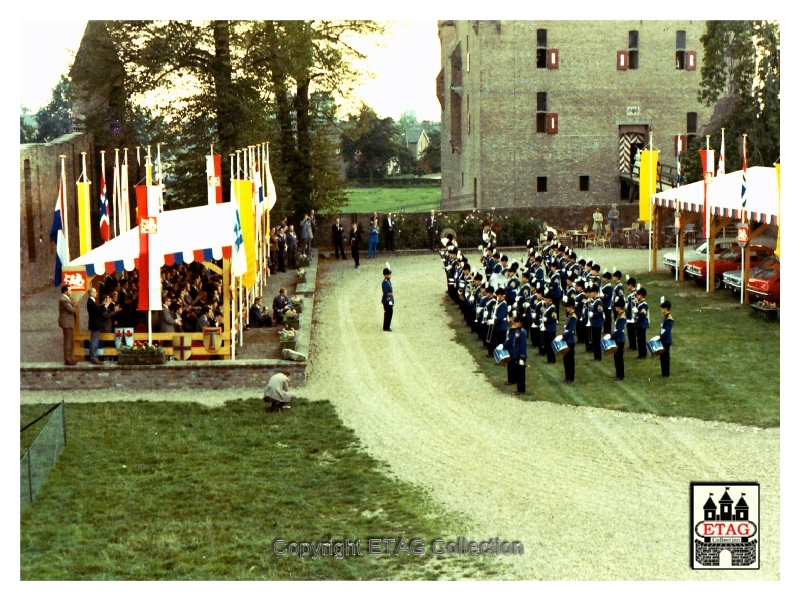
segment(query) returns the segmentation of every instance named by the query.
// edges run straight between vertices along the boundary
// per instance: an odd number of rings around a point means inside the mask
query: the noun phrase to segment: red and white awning
[[[777,225],[778,202],[778,191],[776,171],[771,167],[749,167],[746,172],[747,182],[747,203],[743,211],[741,194],[742,184],[742,170],[737,171],[715,178],[712,184],[708,186],[708,205],[713,215],[744,220],[750,220],[766,224]],[[652,203],[656,205],[691,212],[703,212],[703,181],[693,183],[652,195]]]
[[[234,219],[235,205],[229,202],[218,204],[168,211],[158,214],[158,236],[151,236],[151,252],[157,252],[162,258],[159,266],[171,265],[231,257],[235,234],[231,224]],[[68,266],[85,266],[88,276],[133,270],[138,267],[139,253],[139,237],[138,226],[126,232],[70,262]]]

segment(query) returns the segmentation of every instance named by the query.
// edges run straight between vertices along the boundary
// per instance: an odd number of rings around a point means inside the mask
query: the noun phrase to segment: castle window
[[[547,121],[546,117],[547,105],[547,92],[537,92],[536,97],[536,133],[545,133],[547,130]]]
[[[686,32],[682,30],[676,31],[676,69],[681,70],[694,71],[696,68],[696,51],[686,51]]]
[[[579,191],[589,191],[589,176],[587,175],[583,175],[579,176]]]
[[[631,69],[638,69],[638,53],[639,31],[633,30],[629,31],[628,68]]]
[[[687,115],[686,126],[686,130],[688,134],[697,134],[697,120],[698,114],[695,112],[688,112]]]
[[[36,262],[36,244],[35,213],[33,203],[32,180],[32,174],[31,163],[29,159],[24,159],[24,180],[25,202],[25,208],[27,247],[29,262]]]
[[[537,47],[542,48],[547,48],[547,29],[537,29]]]
[[[547,177],[545,176],[538,176],[537,179],[537,192],[547,192]]]
[[[543,68],[547,68],[547,29],[537,29],[537,39],[536,62],[536,67],[540,69]]]

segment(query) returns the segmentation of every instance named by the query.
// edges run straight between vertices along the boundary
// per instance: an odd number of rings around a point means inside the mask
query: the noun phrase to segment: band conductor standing
[[[391,323],[393,315],[393,307],[394,303],[393,290],[391,280],[392,270],[391,272],[389,262],[385,262],[386,266],[383,270],[384,279],[382,283],[382,302],[384,310],[383,331],[392,332]]]

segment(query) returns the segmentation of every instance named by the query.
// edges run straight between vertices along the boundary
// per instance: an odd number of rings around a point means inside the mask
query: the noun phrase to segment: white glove
[[[555,338],[555,341],[562,341],[563,337],[564,336],[560,335]]]
[[[502,350],[504,347],[504,345],[503,344],[499,344],[496,349],[498,350]]]
[[[611,339],[611,335],[609,334],[605,334],[607,335],[604,335],[603,339],[609,340]]]
[[[546,332],[546,327],[544,323],[543,322],[540,326],[540,330],[544,332],[545,330]]]
[[[661,328],[663,329],[660,329],[660,335],[663,335],[665,333],[665,329]],[[653,338],[655,339],[659,339],[658,336],[657,338]]]
[[[389,307],[390,306],[393,306],[394,302],[393,304],[393,300],[390,299],[388,302]]]
[[[519,361],[519,365],[522,366],[524,366],[525,362],[524,359],[520,359]]]
[[[527,309],[530,307],[530,303],[528,302],[524,302],[523,305],[524,308]]]
[[[593,317],[593,313],[594,312],[590,311],[588,313],[588,320],[591,320]]]
[[[651,338],[650,341],[658,341],[660,340],[660,336],[655,336]],[[663,329],[662,332],[663,334]]]

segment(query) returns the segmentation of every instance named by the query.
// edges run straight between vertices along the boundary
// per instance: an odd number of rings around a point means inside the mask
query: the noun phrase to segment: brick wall
[[[58,190],[61,167],[60,155],[66,155],[65,163],[69,246],[71,257],[79,254],[79,239],[77,223],[77,211],[76,184],[81,172],[81,152],[86,152],[87,167],[92,183],[93,200],[95,188],[100,185],[93,176],[95,147],[91,137],[80,133],[72,133],[46,144],[24,144],[20,146],[20,285],[22,294],[27,294],[44,285],[53,283],[55,260],[55,247],[49,237]],[[93,206],[96,212],[99,207]]]
[[[306,363],[277,360],[239,360],[235,361],[213,361],[200,364],[176,362],[153,366],[130,366],[106,365],[100,368],[85,364],[74,367],[50,364],[27,364],[20,369],[20,390],[73,390],[77,389],[92,390],[206,390],[238,388],[263,388],[271,376],[278,372],[290,372],[293,387],[305,385]]]
[[[442,197],[470,194],[476,185],[478,190],[478,206],[510,206],[607,205],[620,199],[619,158],[620,127],[639,125],[652,132],[654,146],[662,151],[662,163],[674,165],[673,136],[686,132],[686,112],[698,112],[698,134],[713,112],[695,99],[701,77],[703,21],[501,21],[444,21],[439,23],[446,92],[452,87],[450,55],[459,47],[462,56],[461,113],[461,147],[451,148],[449,92],[442,116]],[[547,92],[547,112],[558,113],[558,134],[536,133],[536,92]],[[639,69],[622,71],[616,69],[616,51],[628,49],[628,31],[639,31]],[[547,29],[547,47],[558,49],[558,69],[535,68],[537,29]],[[676,35],[677,30],[686,30],[686,49],[699,53],[696,71],[675,69]],[[537,176],[547,177],[547,192],[536,192]],[[589,191],[579,191],[579,175],[589,175]],[[640,115],[628,116],[627,107],[638,107]]]

